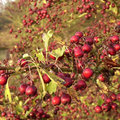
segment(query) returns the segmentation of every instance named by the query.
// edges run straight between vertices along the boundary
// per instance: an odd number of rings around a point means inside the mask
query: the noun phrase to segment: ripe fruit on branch
[[[1,75],[0,78],[0,85],[5,85],[7,82],[8,76],[4,75]]]
[[[88,37],[85,39],[86,43],[89,43],[87,44],[92,45],[94,43],[94,39],[92,37]]]
[[[119,36],[115,35],[113,36],[111,36],[110,39],[112,43],[118,42],[119,40]]]
[[[83,70],[82,76],[87,79],[89,79],[93,74],[93,70],[89,68],[87,68]]]
[[[77,32],[76,31],[75,36],[78,36],[80,39],[83,35],[83,33],[81,32]]]
[[[113,55],[117,54],[116,53],[115,49],[113,47],[109,47],[108,50],[108,54]]]
[[[70,42],[73,43],[78,43],[79,41],[79,37],[75,35],[71,37]]]
[[[69,77],[64,77],[65,82],[64,86],[69,87],[71,86],[73,82],[71,78]]]
[[[55,58],[54,56],[50,54],[49,57],[54,60],[56,60],[56,56]]]
[[[103,82],[106,80],[105,76],[102,74],[101,73],[98,77],[99,80]]]
[[[58,96],[54,96],[52,99],[52,104],[55,105],[59,105],[61,102],[61,98]]]
[[[45,74],[42,76],[45,83],[49,83],[51,81],[47,74]]]
[[[26,84],[22,84],[21,86],[20,84],[19,90],[21,94],[24,94],[28,85]]]
[[[111,108],[110,104],[106,103],[103,103],[101,107],[102,107],[102,110],[106,112],[110,110]]]
[[[101,105],[100,107],[99,105],[95,107],[95,112],[98,113],[102,112],[102,110]]]
[[[82,47],[82,51],[88,53],[90,52],[92,48],[91,47],[89,44],[84,44]]]
[[[74,49],[74,56],[77,57],[83,57],[84,54],[82,50],[79,46],[76,46]]]
[[[25,93],[26,95],[30,95],[34,96],[37,92],[37,88],[36,87],[32,85],[33,86],[28,86],[26,89]]]
[[[120,50],[120,44],[114,44],[113,47],[114,48],[116,52]]]
[[[69,104],[71,101],[71,96],[69,94],[63,93],[61,97],[61,103],[65,105],[65,104]]]
[[[79,80],[77,84],[78,91],[79,90],[84,90],[87,86],[86,82],[83,80]]]
[[[18,59],[18,64],[22,67],[26,66],[28,63],[25,59],[20,59],[19,61]]]

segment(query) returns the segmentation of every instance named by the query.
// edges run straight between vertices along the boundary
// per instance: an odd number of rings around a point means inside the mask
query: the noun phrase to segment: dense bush
[[[1,119],[5,119],[9,120],[13,119],[18,120],[37,120],[41,119],[60,120],[78,120],[82,119],[89,120],[116,120],[120,119],[120,90],[119,78],[120,74],[119,69],[120,65],[120,61],[119,57],[120,53],[120,39],[119,35],[120,31],[119,12],[119,1],[109,0],[97,0],[93,1],[89,0],[41,0],[43,1],[35,0],[22,0],[11,3],[6,9],[6,14],[13,23],[11,26],[9,33],[14,34],[16,39],[20,41],[10,51],[10,58],[3,61],[0,68],[0,83],[1,87],[0,91],[1,107]]]

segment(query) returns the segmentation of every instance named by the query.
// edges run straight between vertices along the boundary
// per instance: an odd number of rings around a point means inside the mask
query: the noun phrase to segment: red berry
[[[86,39],[86,43],[89,43],[87,44],[92,45],[94,43],[94,39],[90,37],[89,37],[87,38]]]
[[[81,48],[77,46],[77,47],[74,48],[74,56],[77,57],[83,57],[84,54]]]
[[[55,105],[59,105],[61,102],[61,100],[59,96],[56,96],[52,98],[52,104]]]
[[[102,110],[106,112],[110,110],[111,108],[110,104],[106,103],[103,103],[102,106]]]
[[[49,57],[54,60],[56,60],[56,56],[55,58],[54,56],[50,54]]]
[[[84,90],[87,86],[86,82],[83,80],[79,80],[77,84],[78,89],[80,90]]]
[[[25,94],[28,95],[35,95],[37,91],[37,88],[34,86],[28,86],[26,89]]]
[[[63,93],[61,97],[61,103],[65,105],[65,104],[69,104],[71,101],[71,96],[68,94]]]
[[[98,77],[99,80],[103,82],[104,82],[106,78],[105,77],[103,74],[100,74]]]
[[[116,52],[120,50],[120,44],[114,44],[113,47],[114,48]]]
[[[49,83],[51,81],[47,74],[45,74],[42,76],[45,83]]]
[[[116,94],[112,93],[110,97],[113,101],[116,100]]]
[[[112,103],[111,106],[112,109],[115,110],[117,109],[118,105],[116,103]]]
[[[116,36],[111,36],[110,38],[111,42],[113,42],[114,43],[119,41],[119,36],[115,35]]]
[[[92,48],[91,47],[89,44],[84,44],[82,47],[82,51],[88,53],[90,52]]]
[[[115,55],[116,53],[115,49],[113,47],[109,47],[111,48],[108,48],[108,53],[111,55]]]
[[[79,37],[75,35],[71,37],[70,42],[73,43],[78,43],[79,41]]]
[[[89,79],[93,74],[93,70],[89,68],[85,68],[87,69],[84,69],[82,74],[84,78]]]
[[[98,113],[102,112],[102,110],[101,106],[96,106],[95,108],[95,112]]]
[[[4,75],[1,75],[0,78],[0,85],[5,85],[7,82],[8,77]]]
[[[71,78],[69,77],[64,77],[65,82],[64,86],[69,87],[71,86],[73,82]]]
[[[22,84],[21,86],[20,84],[19,90],[21,94],[24,94],[26,90],[27,86],[27,84]]]
[[[84,35],[83,34],[82,32],[77,32],[74,34],[80,38]]]
[[[117,100],[120,101],[120,93],[118,93],[117,96]]]

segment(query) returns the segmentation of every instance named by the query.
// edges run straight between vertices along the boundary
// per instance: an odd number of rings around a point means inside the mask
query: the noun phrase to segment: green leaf
[[[49,40],[52,36],[53,34],[52,30],[49,30],[46,35],[46,33],[43,33],[43,37],[42,37],[44,44],[44,48],[45,46],[46,51],[48,51],[48,46]]]
[[[46,86],[46,90],[51,94],[55,93],[57,88],[57,86],[56,82],[52,81]]]
[[[16,107],[16,111],[18,115],[19,114],[23,112],[24,110],[20,102],[19,103]]]
[[[22,68],[19,66],[15,68],[15,72],[20,72],[18,71]]]
[[[66,117],[64,116],[68,116],[68,115],[65,111],[61,116]]]
[[[39,61],[45,61],[44,54],[43,56],[42,50],[40,53],[36,53],[36,57],[37,57]]]
[[[62,56],[63,56],[64,53],[66,49],[66,46],[61,47],[63,48],[59,48],[55,50],[54,50],[49,54],[52,54],[55,58],[56,56],[56,60],[57,59]]]
[[[42,107],[46,107],[47,105],[47,104],[44,100],[42,103]]]
[[[5,87],[5,99],[7,100],[8,99],[11,104],[12,101],[11,95],[8,83],[9,80],[9,78]]]
[[[100,106],[104,103],[103,99],[99,98],[98,103],[99,107]]]
[[[96,81],[98,85],[104,93],[107,93],[108,91],[108,89],[106,85],[98,79]]]
[[[4,117],[0,117],[0,120],[6,120],[6,118]]]
[[[25,117],[26,118],[31,112],[33,108],[34,107],[30,108],[30,110],[26,112]]]

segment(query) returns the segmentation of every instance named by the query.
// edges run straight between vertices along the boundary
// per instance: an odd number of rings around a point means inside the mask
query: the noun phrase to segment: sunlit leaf
[[[98,104],[99,105],[101,106],[104,102],[104,100],[100,98],[99,97]]]
[[[48,46],[49,40],[52,36],[53,34],[52,30],[50,30],[46,33],[43,33],[43,34],[42,38],[44,42],[44,46],[47,52],[48,50]]]
[[[54,50],[49,54],[52,54],[55,58],[56,56],[56,60],[57,59],[62,56],[63,56],[64,53],[66,49],[66,46],[61,47],[63,48],[59,48]]]
[[[55,93],[57,88],[57,86],[56,82],[52,81],[46,86],[47,91],[51,94]]]
[[[12,101],[11,95],[8,83],[9,80],[9,78],[5,87],[5,98],[7,101],[8,99],[11,104]]]
[[[36,57],[37,57],[39,61],[45,61],[45,60],[44,56],[42,52],[38,53],[36,53]]]
[[[97,81],[96,81],[98,86],[99,86],[104,93],[107,93],[108,91],[108,89],[104,82],[101,82],[98,78]]]
[[[26,112],[25,117],[26,118],[32,111],[33,107],[31,108],[30,109],[30,110]]]

